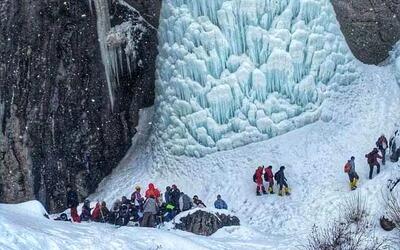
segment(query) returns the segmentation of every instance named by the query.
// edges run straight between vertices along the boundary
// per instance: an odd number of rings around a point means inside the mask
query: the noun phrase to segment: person
[[[119,211],[119,213],[115,224],[121,226],[125,226],[129,223],[131,215],[131,210],[130,212],[129,204],[121,204]]]
[[[167,222],[171,221],[175,216],[176,215],[176,211],[174,206],[170,203],[166,203],[165,205],[164,203],[165,207],[163,217],[164,221]]]
[[[141,224],[142,227],[154,227],[155,225],[155,217],[158,211],[158,206],[154,195],[152,193],[146,200],[143,209],[143,216]]]
[[[171,199],[171,204],[174,206],[178,213],[179,207],[179,199],[181,194],[180,194],[181,192],[180,191],[174,183],[171,187],[170,197]]]
[[[263,194],[267,194],[267,193],[263,184],[263,167],[261,166],[259,166],[256,170],[253,176],[253,181],[257,184],[256,195],[259,196],[261,195],[261,192],[262,190]]]
[[[94,209],[93,210],[91,214],[91,220],[97,222],[101,221],[100,220],[100,204],[101,203],[97,202]]]
[[[113,204],[113,205],[109,214],[108,222],[115,225],[116,224],[119,217],[119,213],[121,205],[121,202],[118,198]]]
[[[91,219],[92,221],[104,223],[108,221],[109,210],[108,209],[106,206],[106,204],[103,200],[100,204],[100,202],[97,202],[95,207],[92,212],[91,217]]]
[[[131,197],[131,201],[134,205],[137,211],[143,211],[143,206],[144,200],[140,192],[141,190],[140,186],[136,186],[135,188],[135,192],[132,193]]]
[[[357,187],[357,183],[359,179],[359,177],[355,170],[355,158],[353,155],[349,161],[345,164],[344,170],[348,175],[350,183],[350,186],[351,190],[355,190]]]
[[[145,195],[146,198],[150,198],[148,197],[152,196],[156,199],[158,199],[160,196],[160,191],[155,187],[153,183],[150,183],[148,186],[148,190],[146,190]]]
[[[78,196],[76,191],[72,190],[72,186],[69,184],[67,186],[67,206],[70,210],[72,219],[74,222],[80,222],[80,218],[77,211],[77,206],[79,205]]]
[[[217,195],[217,199],[214,203],[214,207],[217,209],[228,209],[228,207],[225,201],[223,200],[222,199],[220,194]]]
[[[272,166],[268,166],[265,170],[264,176],[264,180],[267,182],[268,182],[268,191],[270,194],[274,194],[273,188],[274,182],[274,176],[272,170]]]
[[[84,206],[83,204],[82,209],[80,217],[80,221],[89,221],[91,219],[91,215],[90,200],[86,199],[84,202]]]
[[[110,212],[109,209],[108,209],[105,201],[103,201],[101,202],[100,213],[100,222],[105,223],[108,221],[109,216]]]
[[[131,202],[132,201],[128,200],[126,196],[122,196],[121,198],[121,202],[123,206],[124,205],[130,206]]]
[[[206,205],[199,199],[197,195],[194,195],[193,198],[193,207],[196,208],[206,208]]]
[[[53,220],[58,221],[70,221],[71,223],[71,219],[69,219],[66,213],[61,213],[58,217]]]
[[[182,192],[180,193],[179,204],[179,212],[181,212],[186,211],[191,209],[193,205],[191,200],[189,196],[186,194]]]
[[[383,133],[378,139],[376,143],[376,145],[380,151],[381,152],[382,160],[382,164],[385,165],[385,160],[386,150],[388,147],[388,142],[385,136],[384,135]]]
[[[279,186],[279,191],[278,195],[281,196],[285,195],[283,194],[290,195],[289,188],[287,182],[287,180],[284,174],[285,167],[283,166],[281,166],[279,171],[275,173],[275,177],[274,175],[276,181]]]
[[[164,195],[165,203],[169,204],[167,203],[170,203],[171,199],[171,187],[169,186],[168,187],[167,185],[166,190]]]
[[[371,152],[365,155],[366,158],[370,168],[369,177],[369,179],[373,179],[372,178],[374,166],[377,166],[377,174],[381,173],[380,172],[380,165],[377,158],[382,159],[382,156],[379,155],[378,150],[377,148],[374,148]]]

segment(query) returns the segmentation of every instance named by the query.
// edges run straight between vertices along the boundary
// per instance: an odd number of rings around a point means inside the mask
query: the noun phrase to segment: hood
[[[151,182],[148,186],[149,189],[155,189],[153,182],[152,184]]]

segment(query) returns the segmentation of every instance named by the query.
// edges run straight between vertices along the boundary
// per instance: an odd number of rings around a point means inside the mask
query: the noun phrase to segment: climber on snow
[[[218,194],[217,197],[217,199],[214,203],[214,207],[217,209],[228,209],[228,207],[225,201],[223,199],[222,201],[221,195]]]
[[[267,194],[267,193],[263,184],[263,167],[261,166],[259,166],[256,170],[253,176],[253,180],[257,185],[256,191],[256,195],[259,196],[261,195],[261,191],[264,193],[262,194]]]
[[[379,155],[378,150],[379,149],[375,148],[370,153],[365,155],[366,158],[370,168],[369,175],[369,179],[372,179],[373,172],[374,166],[377,166],[377,174],[381,173],[380,172],[380,165],[377,158],[382,159],[382,156]]]
[[[349,179],[350,183],[350,186],[351,190],[355,190],[357,187],[357,183],[359,179],[359,177],[355,170],[355,158],[353,155],[349,161],[345,164],[344,168],[344,172],[348,174]]]
[[[148,198],[151,196],[154,196],[155,199],[158,200],[160,196],[160,191],[155,187],[153,183],[151,183],[148,185],[148,189],[145,193],[145,197]]]
[[[89,221],[91,219],[91,215],[90,200],[86,199],[83,204],[81,213],[80,217],[80,221]]]
[[[274,176],[272,170],[272,166],[268,166],[265,170],[264,176],[264,180],[268,183],[268,191],[270,194],[274,194],[273,188],[274,182]]]
[[[194,195],[193,198],[193,207],[196,208],[206,208],[206,205],[199,199],[197,195]]]
[[[278,195],[281,196],[285,195],[290,195],[290,191],[287,182],[287,180],[284,174],[285,167],[283,166],[281,166],[279,171],[275,173],[275,175],[274,177],[276,181],[279,186],[279,191]]]
[[[144,200],[141,194],[141,190],[140,186],[136,186],[135,188],[135,192],[132,193],[131,198],[131,203],[134,204],[135,207],[137,211],[141,211],[143,210],[143,206]]]
[[[71,185],[67,185],[67,207],[70,208],[71,216],[73,221],[76,222],[80,222],[80,218],[77,211],[77,207],[79,204],[77,192],[73,190]]]
[[[376,143],[376,145],[380,151],[381,152],[382,160],[382,164],[385,165],[385,160],[386,150],[388,147],[388,142],[385,136],[384,135],[383,133],[378,139]]]

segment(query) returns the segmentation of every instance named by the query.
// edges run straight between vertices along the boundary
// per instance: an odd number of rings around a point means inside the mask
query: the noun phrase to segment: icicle
[[[115,80],[118,73],[117,63],[117,54],[115,49],[109,49],[107,43],[107,35],[111,28],[108,0],[94,0],[97,18],[97,30],[100,47],[102,60],[105,70],[106,78],[107,82],[110,101],[113,110],[114,104],[114,90]]]

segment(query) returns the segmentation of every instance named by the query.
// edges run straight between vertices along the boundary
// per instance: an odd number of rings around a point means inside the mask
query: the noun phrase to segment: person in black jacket
[[[276,181],[279,186],[279,191],[278,195],[281,196],[285,195],[283,194],[290,195],[288,184],[287,185],[287,180],[284,174],[284,171],[285,167],[283,166],[281,166],[279,171],[275,173],[275,177],[274,175]]]
[[[71,185],[67,185],[67,192],[66,196],[67,200],[67,207],[70,208],[71,214],[71,216],[74,222],[80,222],[80,218],[77,211],[77,207],[79,204],[78,196],[76,191],[73,190]]]
[[[175,184],[173,185],[172,186],[170,192],[170,202],[175,208],[177,211],[179,208],[179,199],[181,194],[180,194],[181,192],[180,191]]]

